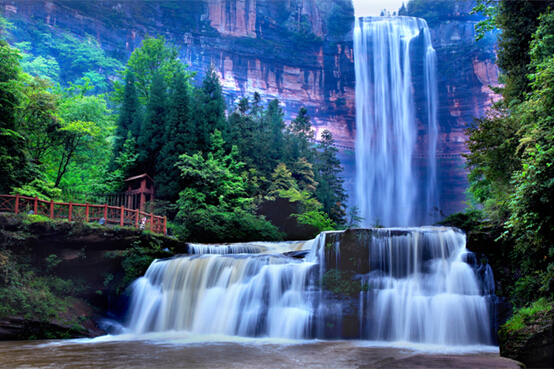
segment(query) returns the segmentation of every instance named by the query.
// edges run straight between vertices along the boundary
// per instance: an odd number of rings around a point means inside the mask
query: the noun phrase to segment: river
[[[20,341],[0,342],[0,368],[199,368],[401,368],[448,367],[471,368],[481,367],[498,368],[519,368],[518,364],[513,361],[499,357],[498,348],[493,346],[439,347],[400,343],[375,343],[368,341],[284,340],[217,335],[195,335],[184,332],[166,332],[162,334],[104,336],[92,339],[36,341]]]

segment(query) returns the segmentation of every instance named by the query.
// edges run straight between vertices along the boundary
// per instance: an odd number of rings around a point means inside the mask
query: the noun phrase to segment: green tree
[[[336,224],[341,225],[345,223],[345,215],[346,201],[348,197],[343,187],[344,180],[340,175],[343,170],[337,157],[338,150],[334,145],[334,141],[333,136],[330,131],[324,130],[321,135],[321,139],[318,145],[318,152],[316,157],[315,172],[315,177],[318,184],[316,191],[316,196],[323,206],[323,210]]]
[[[125,184],[124,180],[129,177],[130,177],[137,165],[136,163],[138,158],[136,141],[129,131],[127,137],[123,145],[123,149],[115,160],[115,169],[111,169],[104,165],[101,175],[93,180],[91,185],[92,193],[99,193],[101,194],[117,192],[124,190]]]
[[[401,16],[406,16],[407,14],[407,10],[405,6],[405,3],[403,2],[401,7],[398,12],[398,15]]]
[[[245,164],[237,160],[238,151],[236,146],[232,147],[231,153],[225,155],[224,142],[220,132],[216,130],[211,138],[212,146],[205,159],[201,152],[193,155],[183,154],[180,158],[179,167],[189,186],[182,191],[179,198],[177,219],[183,223],[186,230],[181,232],[181,237],[191,240],[207,242],[262,240],[280,240],[282,236],[276,228],[263,219],[254,215],[254,199],[247,197],[246,188],[246,179],[242,174]]]
[[[295,179],[296,180],[301,191],[306,191],[309,193],[313,194],[316,192],[316,188],[318,184],[314,179],[313,165],[308,162],[306,158],[300,158],[293,164],[292,174]]]
[[[113,134],[114,128],[111,112],[107,106],[105,96],[86,95],[93,87],[87,83],[83,85],[73,85],[67,89],[60,91],[61,96],[58,107],[58,112],[61,122],[61,127],[59,131],[61,138],[61,143],[55,151],[49,156],[47,170],[49,177],[60,187],[81,191],[90,191],[90,186],[103,174],[104,168],[109,162],[112,149],[110,138]]]
[[[59,186],[63,176],[67,171],[69,165],[79,152],[83,145],[87,145],[99,135],[99,128],[92,122],[88,121],[86,122],[77,120],[77,121],[64,122],[60,130],[60,134],[62,135],[62,145],[59,151],[59,160],[54,184],[55,188]]]
[[[195,102],[193,114],[194,123],[197,131],[198,149],[206,153],[211,146],[210,138],[213,131],[218,129],[224,138],[228,137],[228,132],[225,114],[226,106],[219,77],[213,64],[207,70],[200,87],[196,92],[195,97]]]
[[[554,113],[553,106],[553,10],[549,11],[536,19],[538,10],[545,6],[545,2],[518,2],[502,1],[498,10],[496,25],[503,27],[500,42],[503,46],[499,50],[499,64],[505,66],[505,87],[500,89],[503,99],[492,107],[487,116],[476,121],[474,125],[468,128],[469,139],[467,145],[470,150],[467,162],[469,169],[470,194],[479,202],[484,203],[484,212],[490,225],[504,230],[503,236],[498,239],[502,254],[511,254],[510,265],[518,277],[509,289],[515,304],[522,305],[542,296],[552,296],[553,288],[553,120]],[[527,83],[523,84],[523,77],[527,78]]]
[[[167,44],[164,36],[159,36],[155,38],[147,36],[142,42],[140,47],[134,51],[129,59],[125,70],[122,73],[125,80],[128,73],[134,73],[136,80],[136,87],[139,98],[142,104],[146,104],[149,100],[151,89],[151,85],[156,74],[160,74],[167,86],[171,85],[172,81],[178,73],[184,73],[185,77],[190,79],[193,75],[186,71],[187,65],[182,64],[178,58],[179,50],[177,47]],[[119,82],[114,82],[114,88],[115,90],[114,99],[118,102],[122,100],[124,95],[124,86]]]
[[[312,142],[316,138],[311,126],[311,119],[306,108],[305,107],[301,107],[297,116],[287,128],[286,133],[288,137],[288,149],[287,154],[289,163],[293,163],[302,157],[306,158],[309,162],[313,162],[315,155],[315,151]]]
[[[24,87],[21,102],[18,111],[18,120],[21,131],[25,138],[25,149],[28,155],[33,162],[38,163],[44,162],[47,156],[61,144],[62,136],[59,131],[61,127],[61,123],[58,114],[58,108],[60,96],[49,91],[52,86],[49,81],[38,77],[33,78],[27,77],[28,82],[24,83]]]
[[[433,26],[453,15],[457,5],[457,1],[447,0],[436,0],[432,1],[428,0],[411,0],[407,2],[406,9],[406,15],[425,19],[430,26]]]
[[[29,167],[23,150],[24,146],[24,139],[19,131],[19,127],[17,123],[17,109],[21,99],[20,85],[18,82],[18,77],[20,72],[19,63],[21,56],[17,49],[10,47],[4,40],[0,39],[0,179],[0,191],[3,193],[8,193],[10,189],[25,182]],[[0,17],[0,21],[4,18]]]
[[[51,80],[52,81],[58,81],[60,73],[60,68],[58,63],[54,57],[50,56],[42,57],[44,56],[37,56],[36,58],[28,54],[24,54],[24,57],[21,63],[21,67],[23,71],[31,75]]]
[[[350,207],[348,213],[348,219],[346,225],[345,223],[345,227],[346,229],[355,228],[360,228],[361,224],[365,219],[365,218],[360,216],[360,211],[358,205],[353,205],[355,206]]]
[[[191,118],[191,108],[190,93],[191,87],[183,73],[178,73],[174,81],[171,95],[169,100],[167,124],[165,129],[162,148],[160,152],[159,159],[156,163],[156,175],[155,180],[157,184],[157,196],[171,201],[176,201],[181,190],[185,187],[185,183],[181,175],[181,171],[176,166],[180,155],[185,154],[191,154],[195,152],[197,147],[196,140],[196,131]]]
[[[129,132],[134,139],[138,139],[140,132],[142,119],[141,114],[141,106],[138,97],[135,84],[135,77],[133,71],[126,74],[124,91],[122,104],[120,106],[113,152],[113,158],[117,158],[123,149],[124,144]],[[115,162],[112,160],[111,169],[116,170]]]
[[[166,126],[167,112],[167,91],[163,76],[159,73],[155,73],[152,82],[145,114],[138,140],[138,171],[146,173],[154,177],[156,173],[156,162],[159,158],[159,153],[162,147],[163,135],[159,133],[164,131]]]
[[[349,32],[354,18],[354,11],[353,4],[351,0],[335,0],[333,5],[328,18],[326,21],[327,30],[329,35],[335,38],[338,38]]]
[[[278,99],[273,99],[268,104],[267,108],[264,112],[264,118],[269,130],[269,138],[268,160],[270,168],[274,168],[280,162],[285,161],[285,138],[284,133],[286,128],[284,118],[284,113],[281,107]]]
[[[518,250],[526,254],[533,254],[546,259],[553,256],[553,223],[554,205],[553,201],[554,163],[554,128],[553,124],[554,110],[554,102],[553,9],[540,17],[540,24],[531,43],[531,58],[535,73],[529,76],[531,92],[523,103],[516,108],[514,114],[518,116],[522,126],[520,133],[520,144],[517,151],[520,155],[521,168],[513,172],[511,183],[514,189],[509,198],[508,207],[510,211],[510,217],[506,224],[507,232],[515,239]],[[536,271],[540,270],[540,289],[545,293],[553,293],[553,260],[545,269],[537,268],[546,262],[535,265]]]
[[[298,186],[290,171],[289,171],[284,163],[280,163],[275,169],[274,173],[272,175],[272,182],[267,193],[271,196],[279,195],[281,191],[286,191],[292,189],[298,190]]]

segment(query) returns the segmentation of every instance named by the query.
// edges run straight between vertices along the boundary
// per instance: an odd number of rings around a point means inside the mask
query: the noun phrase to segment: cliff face
[[[467,124],[472,124],[474,117],[483,117],[488,106],[500,98],[487,86],[498,86],[498,70],[495,64],[494,36],[474,42],[474,26],[476,22],[470,21],[451,21],[440,24],[431,29],[432,42],[437,54],[437,69],[439,102],[438,107],[438,121],[440,128],[438,142],[437,162],[438,166],[438,178],[440,189],[440,207],[446,215],[464,209],[464,192],[467,187],[467,172],[464,167],[465,162],[460,153],[468,152],[465,145],[466,137],[464,130]]]
[[[330,130],[341,147],[340,157],[345,168],[346,186],[354,202],[354,183],[355,91],[355,71],[351,28],[352,10],[345,0],[202,0],[181,2],[175,1],[105,1],[99,2],[63,1],[31,1],[27,2],[0,0],[5,18],[27,22],[43,22],[53,29],[81,35],[94,35],[106,50],[129,55],[146,35],[164,35],[168,41],[181,47],[181,57],[201,78],[207,66],[212,63],[219,69],[229,106],[237,98],[259,91],[264,101],[279,97],[288,120],[294,118],[302,105],[307,108],[318,133],[325,129]],[[438,163],[440,186],[443,190],[440,207],[446,214],[461,209],[466,180],[463,161],[458,154],[465,150],[464,126],[481,115],[496,97],[487,86],[497,84],[497,69],[494,63],[493,41],[474,42],[474,22],[462,19],[444,22],[431,29],[433,45],[437,52],[440,132],[438,147]],[[415,101],[425,100],[416,90]],[[421,140],[422,147],[427,140],[424,135]]]
[[[182,60],[190,65],[190,69],[198,72],[197,80],[201,79],[206,67],[212,62],[218,68],[230,106],[237,97],[260,92],[264,101],[279,97],[288,118],[294,117],[302,105],[307,107],[317,128],[324,127],[332,129],[335,137],[340,141],[351,142],[354,117],[354,72],[352,48],[348,33],[351,27],[348,21],[344,33],[331,36],[329,29],[334,29],[338,11],[349,12],[344,0],[280,0],[276,1],[236,0],[160,1],[147,2],[133,1],[120,2],[116,1],[91,2],[71,1],[33,1],[25,2],[0,0],[0,5],[6,18],[26,22],[42,22],[57,32],[69,32],[82,37],[86,34],[95,36],[105,50],[115,53],[123,51],[128,55],[138,46],[146,35],[164,35],[168,41],[180,47]]]

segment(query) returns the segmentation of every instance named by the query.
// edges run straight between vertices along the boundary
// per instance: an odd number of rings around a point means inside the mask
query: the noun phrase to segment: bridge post
[[[124,208],[123,204],[120,208],[120,226],[123,227],[124,225]]]
[[[68,221],[70,221],[71,223],[72,219],[72,208],[73,206],[71,200],[69,203]]]
[[[103,216],[105,220],[107,226],[108,223],[107,210],[107,205],[108,207],[107,203],[105,203],[104,208],[104,212]]]
[[[15,207],[15,214],[18,214],[19,212],[19,194],[16,194]]]
[[[140,211],[141,210],[137,209],[135,211],[136,216],[135,214],[135,228],[139,228],[139,221],[140,215]]]
[[[54,217],[54,203],[52,199],[51,199],[50,203],[49,214],[50,219],[53,219]]]
[[[164,216],[163,225],[163,235],[166,235],[167,218],[168,217]]]
[[[154,223],[153,213],[150,213],[150,229],[151,233],[153,229],[153,221]]]
[[[86,209],[85,220],[88,224],[89,220],[89,204],[87,201],[86,205]]]
[[[34,203],[34,214],[37,215],[38,215],[37,210],[38,212],[38,198],[39,197],[35,196]]]

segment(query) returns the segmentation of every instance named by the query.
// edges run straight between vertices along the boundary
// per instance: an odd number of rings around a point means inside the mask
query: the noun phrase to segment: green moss
[[[124,292],[127,287],[135,280],[145,274],[146,271],[155,259],[169,257],[174,255],[171,250],[167,251],[163,248],[163,241],[158,238],[151,238],[148,243],[142,242],[138,240],[133,243],[133,247],[121,252],[117,256],[123,257],[121,265],[125,275],[115,283],[113,287],[118,295]],[[110,258],[115,257],[113,253],[106,253],[105,256]],[[111,278],[108,282],[108,285],[111,281]]]
[[[327,271],[324,275],[319,281],[324,289],[330,291],[335,294],[355,297],[359,292],[368,290],[368,284],[361,284],[361,282],[353,279],[354,274],[348,272],[340,271],[336,269],[332,269]]]
[[[550,301],[544,298],[541,298],[531,304],[527,307],[522,308],[516,311],[514,315],[501,327],[501,332],[506,334],[523,329],[528,323],[531,318],[535,315],[540,312],[546,312],[553,309],[553,301]]]
[[[39,222],[46,222],[50,223],[51,221],[51,219],[46,216],[38,214],[29,214],[24,220],[24,224],[27,224]]]

